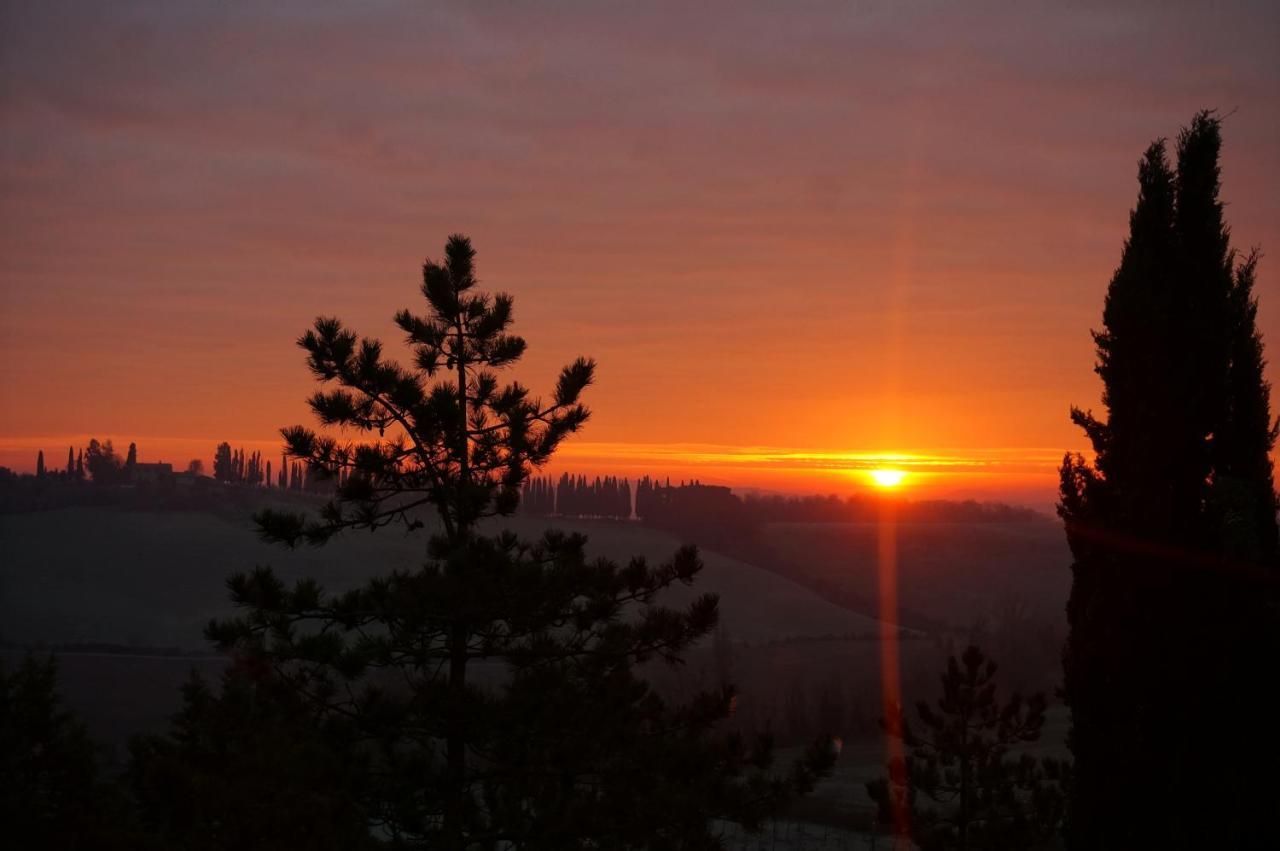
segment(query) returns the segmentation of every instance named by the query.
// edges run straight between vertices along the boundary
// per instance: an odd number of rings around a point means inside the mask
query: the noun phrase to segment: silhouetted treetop
[[[510,514],[518,504],[521,486],[533,470],[548,459],[563,438],[579,429],[590,415],[578,398],[593,379],[594,361],[581,357],[563,369],[549,401],[534,396],[517,381],[501,385],[495,371],[516,362],[525,351],[525,340],[508,332],[514,315],[511,295],[476,293],[475,253],[467,237],[450,236],[443,261],[424,263],[421,290],[429,309],[422,316],[403,309],[394,317],[415,357],[412,369],[386,358],[379,340],[359,337],[335,318],[320,317],[298,341],[316,378],[332,387],[315,392],[308,404],[322,424],[378,434],[378,440],[346,443],[299,425],[282,430],[289,454],[305,460],[311,473],[332,478],[345,470],[348,479],[317,522],[296,522],[268,513],[262,517],[265,535],[293,544],[302,538],[316,544],[343,528],[376,528],[398,520],[413,524],[409,510],[428,503],[437,509],[449,537],[465,536],[482,517]]]

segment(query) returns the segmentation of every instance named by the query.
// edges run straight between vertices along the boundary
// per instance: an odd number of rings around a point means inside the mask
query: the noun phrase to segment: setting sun
[[[906,476],[905,471],[894,469],[875,469],[869,471],[869,475],[876,486],[883,488],[892,488],[896,487],[902,483]]]

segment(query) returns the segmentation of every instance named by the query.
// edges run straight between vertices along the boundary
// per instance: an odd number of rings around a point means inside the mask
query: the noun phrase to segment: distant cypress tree
[[[234,464],[232,450],[230,444],[224,441],[216,446],[213,467],[213,478],[218,481],[225,482],[231,482],[234,478]]]
[[[560,478],[555,490],[555,513],[561,516],[568,516],[571,512],[570,480],[567,473],[563,473]]]
[[[75,463],[74,448],[69,446],[67,459],[66,472],[67,478],[69,479],[73,477],[75,473]]]
[[[651,505],[653,492],[651,478],[647,475],[638,481],[636,490],[635,507],[635,512],[638,519],[643,520],[648,516],[651,510]]]
[[[1108,419],[1072,410],[1094,448],[1095,461],[1068,455],[1061,469],[1061,507],[1074,560],[1064,690],[1072,712],[1071,745],[1076,761],[1068,838],[1073,848],[1172,847],[1248,847],[1270,831],[1266,790],[1275,790],[1276,735],[1263,707],[1272,705],[1261,688],[1277,668],[1276,509],[1270,457],[1275,438],[1252,291],[1257,255],[1237,264],[1219,202],[1220,121],[1211,113],[1201,113],[1179,137],[1176,173],[1169,165],[1163,141],[1151,145],[1139,166],[1139,199],[1130,217],[1130,235],[1107,293],[1102,331],[1095,334]],[[1221,736],[1248,718],[1251,743],[1225,746]]]
[[[137,463],[137,447],[135,442],[130,442],[125,463],[125,469],[127,477],[131,478]]]
[[[36,478],[44,478],[45,474],[45,464],[43,451],[39,449],[38,454],[36,468]]]
[[[523,513],[530,516],[546,516],[554,513],[554,496],[549,479],[540,476],[531,478],[524,487],[521,505]]]

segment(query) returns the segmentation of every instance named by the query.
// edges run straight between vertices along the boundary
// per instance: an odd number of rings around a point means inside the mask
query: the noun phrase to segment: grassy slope
[[[409,538],[397,529],[348,535],[322,548],[291,551],[259,543],[248,520],[204,512],[148,512],[83,507],[33,513],[0,515],[0,641],[11,645],[100,643],[182,648],[202,653],[209,649],[201,634],[207,620],[232,614],[224,585],[227,574],[269,563],[287,580],[312,575],[333,591],[353,586],[366,578],[396,568],[411,568],[420,560],[424,545],[421,533]],[[68,704],[83,716],[97,738],[113,745],[119,757],[131,732],[162,729],[166,718],[178,708],[179,686],[193,667],[214,676],[222,664],[219,659],[120,655],[78,652],[61,654],[61,687]],[[675,588],[667,602],[679,606],[705,590],[721,593],[723,619],[736,640],[758,642],[784,637],[868,632],[875,622],[843,609],[770,572],[707,553],[705,574],[693,588]],[[673,552],[678,543],[666,534],[634,525],[571,520],[556,525],[591,536],[590,553],[621,560],[639,554],[657,562]],[[525,538],[539,535],[546,523],[519,517],[508,524]],[[0,650],[0,660],[13,663],[21,653]]]
[[[269,563],[288,579],[310,574],[336,590],[393,567],[411,568],[420,557],[423,539],[394,530],[347,536],[321,549],[292,552],[258,543],[248,522],[200,512],[135,512],[101,508],[76,508],[21,515],[0,515],[0,632],[9,643],[105,642],[206,649],[200,633],[207,619],[231,612],[222,583],[229,572]],[[962,622],[971,612],[989,609],[1001,593],[1014,593],[1051,609],[1065,601],[1065,558],[1056,526],[951,527],[938,525],[900,530],[903,600]],[[216,677],[221,660],[116,656],[87,653],[63,655],[61,682],[69,706],[81,713],[98,739],[113,745],[118,759],[131,732],[160,729],[178,704],[178,687],[193,667]],[[779,638],[868,632],[876,627],[872,620],[837,607],[770,572],[708,552],[702,580],[692,589],[677,589],[669,602],[678,604],[705,590],[720,592],[724,619],[735,642],[759,643]],[[870,641],[834,641],[739,649],[735,669],[747,709],[757,703],[764,716],[782,711],[782,696],[797,683],[843,682],[849,700],[862,700],[871,714],[878,712],[878,644]],[[778,554],[857,583],[874,599],[875,530],[873,526],[778,526],[770,527],[767,542]],[[845,825],[864,823],[871,809],[862,784],[882,771],[882,743],[872,740],[850,741],[834,776],[794,816]],[[664,533],[632,524],[562,520],[555,525],[590,536],[592,553],[622,560],[637,554],[658,561],[674,551],[678,541]],[[923,696],[936,687],[937,650],[923,641],[903,645],[907,683]],[[1062,750],[1062,708],[1057,707],[1042,749],[1056,753]],[[537,536],[546,522],[518,517],[508,524],[523,537]],[[697,657],[685,672],[691,689],[709,672],[701,668],[711,660]],[[13,662],[16,653],[0,651],[0,658]]]
[[[966,524],[922,523],[900,525],[897,531],[899,605],[906,613],[915,613],[932,621],[965,629],[981,616],[992,617],[1007,602],[1016,598],[1036,617],[1053,622],[1063,621],[1070,582],[1070,557],[1060,524],[1048,520],[1031,522]],[[870,611],[874,611],[879,530],[876,523],[841,524],[769,524],[761,535],[760,559],[787,567],[788,571],[815,576],[863,596]]]
[[[411,568],[419,559],[425,542],[421,533],[410,537],[395,529],[347,535],[322,548],[290,551],[258,542],[248,521],[234,521],[204,512],[143,512],[96,508],[73,508],[0,517],[0,639],[16,644],[94,642],[203,648],[202,628],[209,618],[231,613],[223,583],[229,573],[267,563],[286,579],[312,575],[330,589],[339,590],[393,568]],[[840,608],[775,574],[713,554],[707,554],[704,576],[692,589],[676,588],[667,602],[679,604],[706,590],[721,593],[723,618],[736,639],[756,642],[782,637],[866,632],[875,628],[874,621]],[[657,561],[672,553],[678,542],[663,533],[629,524],[569,520],[555,525],[590,535],[589,552],[621,560],[638,554]],[[517,518],[509,523],[514,531],[531,538],[545,527],[543,521]]]

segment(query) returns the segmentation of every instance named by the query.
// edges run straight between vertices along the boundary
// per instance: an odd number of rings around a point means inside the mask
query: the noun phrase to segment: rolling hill
[[[0,516],[0,640],[10,645],[103,643],[202,649],[202,628],[209,619],[232,613],[223,582],[230,573],[270,564],[286,581],[310,575],[335,592],[394,568],[413,568],[426,544],[422,532],[409,537],[395,528],[346,535],[321,548],[291,551],[258,542],[250,522],[200,511],[140,511],[98,507],[78,507]],[[759,642],[796,637],[868,633],[877,627],[873,619],[835,605],[777,574],[713,553],[704,553],[706,570],[694,587],[673,589],[665,601],[676,606],[705,591],[720,593],[723,622],[737,641]],[[655,561],[668,556],[679,544],[672,536],[640,525],[600,521],[557,521],[556,527],[589,535],[589,554],[623,560],[639,554]],[[530,518],[514,518],[502,523],[524,537],[537,536],[548,523]]]

